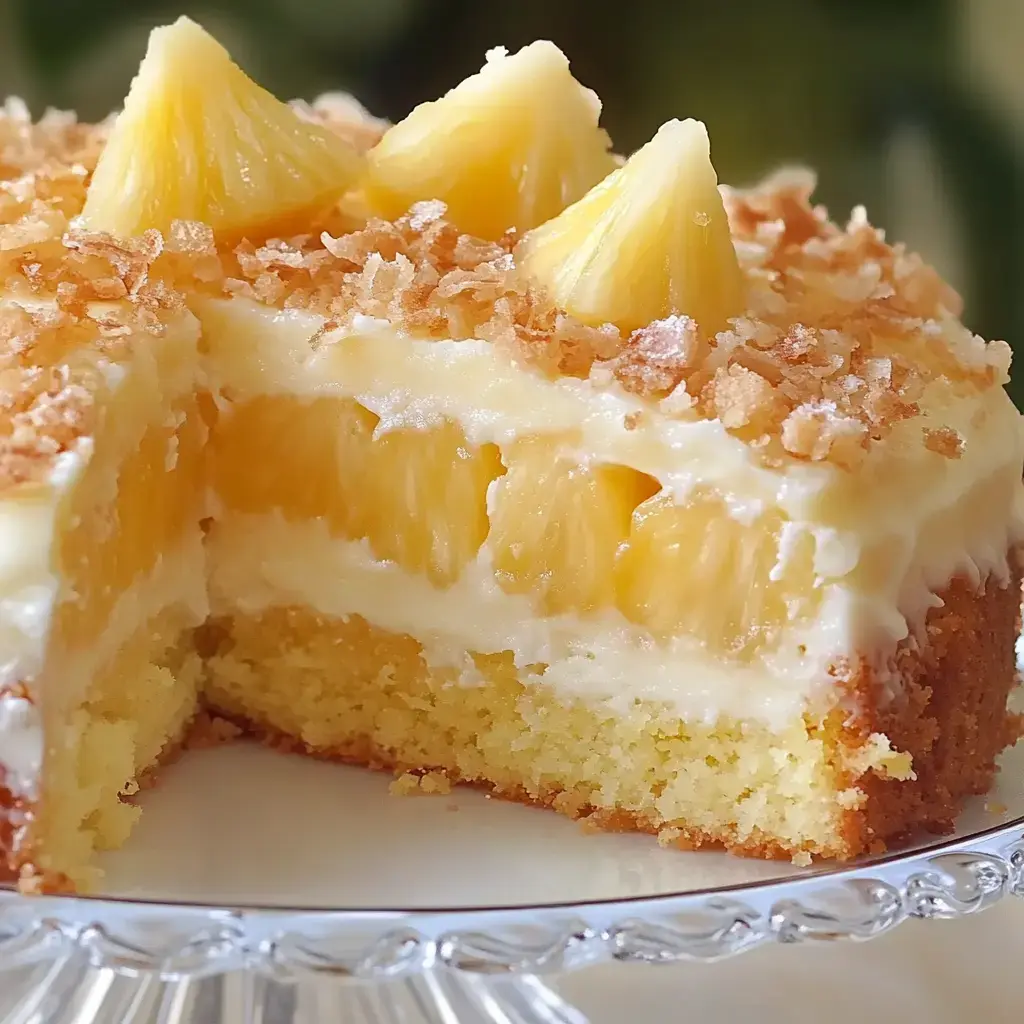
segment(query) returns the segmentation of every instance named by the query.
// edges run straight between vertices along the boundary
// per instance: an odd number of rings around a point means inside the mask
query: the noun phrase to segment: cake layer
[[[176,748],[196,714],[203,675],[201,660],[191,644],[196,611],[186,604],[171,604],[147,618],[141,609],[134,628],[110,658],[92,672],[79,705],[68,710],[59,739],[60,746],[47,749],[44,780],[38,799],[30,804],[20,800],[20,812],[29,811],[28,825],[8,852],[10,865],[20,872],[23,887],[93,889],[101,873],[92,865],[96,851],[119,847],[127,838],[140,812],[129,800],[147,774]]]
[[[964,796],[987,788],[998,752],[1015,737],[1020,725],[1004,709],[1015,671],[1006,650],[1018,609],[1019,576],[1009,586],[956,582],[941,595],[945,606],[929,614],[930,649],[904,644],[899,659],[909,690],[880,708],[877,681],[866,667],[853,668],[845,681],[857,710],[837,708],[818,717],[802,713],[773,725],[723,716],[716,723],[685,719],[672,706],[642,696],[616,705],[574,698],[548,684],[541,666],[516,667],[511,656],[464,654],[475,675],[471,686],[460,668],[431,665],[418,641],[355,615],[320,615],[301,605],[271,607],[215,617],[220,651],[211,659],[207,701],[279,743],[352,763],[416,772],[443,771],[450,779],[484,785],[500,795],[544,804],[600,827],[657,831],[662,842],[688,848],[711,844],[758,856],[854,856],[916,827],[946,828]],[[908,771],[908,755],[893,755],[887,737],[914,756],[915,771]]]
[[[460,668],[429,668],[415,639],[371,625],[363,617],[329,618],[297,605],[214,619],[221,636],[221,651],[211,659],[206,699],[218,710],[322,756],[397,770],[442,770],[454,780],[483,784],[506,796],[548,804],[574,817],[597,812],[597,821],[650,830],[681,829],[691,843],[722,842],[746,852],[767,855],[805,850],[839,857],[850,851],[843,836],[844,802],[856,804],[857,792],[848,789],[844,772],[834,764],[837,723],[808,730],[800,714],[779,730],[725,719],[714,725],[685,721],[656,701],[637,700],[621,708],[567,698],[531,668],[517,669],[509,656],[464,655],[474,668],[475,684],[467,687]]]

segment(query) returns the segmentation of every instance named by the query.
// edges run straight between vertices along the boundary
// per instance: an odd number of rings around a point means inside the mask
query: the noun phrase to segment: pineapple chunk
[[[521,266],[548,289],[557,304],[589,324],[613,323],[628,332],[674,313],[691,316],[708,337],[727,326],[728,319],[743,314],[743,282],[710,155],[709,141],[704,124],[691,120],[665,123],[653,139],[576,203],[523,239],[517,253]]]
[[[154,29],[144,58],[95,171],[83,212],[84,226],[127,238],[152,227],[166,234],[175,219],[206,222],[222,237],[283,235],[337,201],[361,173],[362,159],[352,146],[327,129],[305,119],[250,80],[211,36],[184,16],[172,25]]]
[[[86,488],[84,507],[69,507],[69,527],[62,535],[60,559],[69,575],[68,591],[76,597],[60,606],[61,640],[69,645],[93,643],[101,633],[118,597],[132,585],[147,575],[166,552],[172,551],[194,526],[199,516],[204,442],[207,434],[195,397],[178,400],[166,413],[163,422],[153,422],[118,468],[116,495],[112,504],[95,500],[95,494]]]
[[[617,570],[619,605],[625,615],[661,638],[688,634],[713,650],[743,656],[772,641],[774,634],[791,620],[812,612],[821,597],[815,585],[813,539],[801,536],[780,564],[782,520],[776,513],[747,525],[730,516],[720,500],[704,497],[679,506],[669,496],[656,496],[637,508],[630,535],[620,555]]]
[[[377,417],[351,399],[321,397],[309,402],[286,395],[260,395],[237,405],[216,424],[208,451],[211,475],[220,501],[231,510],[249,513],[263,513],[278,509],[290,522],[322,517],[336,535],[352,538],[362,537],[365,514],[361,500]]]
[[[615,607],[615,556],[629,533],[632,510],[659,488],[656,482],[635,470],[613,465],[582,465],[558,454],[554,442],[536,440],[520,443],[509,457],[508,473],[498,488],[493,510],[489,544],[498,581],[507,592],[536,594],[547,614],[576,610],[585,611]]]
[[[468,443],[461,428],[449,420],[431,429],[397,428],[386,433],[373,444],[371,471],[365,475],[361,496],[362,528],[378,558],[395,561],[409,572],[423,573],[437,586],[447,586],[454,582],[482,545],[489,528],[486,505],[489,483],[504,471],[498,449],[490,443],[474,449]]]
[[[499,451],[491,444],[472,450],[459,427],[448,421],[428,430],[396,429],[374,439],[378,418],[353,400],[323,397],[307,402],[289,396],[263,395],[242,403],[217,422],[209,448],[210,472],[218,498],[229,510],[257,514],[278,510],[290,522],[322,518],[335,535],[352,539],[367,538],[377,557],[394,561],[410,572],[424,573],[438,586],[450,585],[477,553],[488,532],[486,499],[489,483],[503,472]]]
[[[571,77],[567,59],[553,43],[539,40],[509,57],[502,48],[489,53],[483,69],[457,86],[438,101],[422,104],[388,132],[370,154],[365,191],[370,206],[387,219],[397,218],[416,201],[438,199],[447,203],[449,217],[462,231],[487,239],[498,239],[512,226],[524,232],[554,217],[615,167],[607,134],[597,126],[601,107],[598,97]]]

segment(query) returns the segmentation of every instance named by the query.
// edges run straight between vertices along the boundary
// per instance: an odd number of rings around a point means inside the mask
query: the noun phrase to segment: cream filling
[[[815,702],[828,707],[835,696],[827,670],[858,603],[857,596],[839,587],[829,588],[818,617],[783,629],[777,644],[749,664],[717,657],[690,637],[658,642],[615,610],[589,615],[540,615],[529,597],[504,593],[494,578],[486,549],[452,586],[442,590],[391,562],[374,558],[367,541],[349,541],[332,536],[321,519],[289,524],[280,514],[252,515],[227,515],[208,536],[213,613],[257,613],[268,607],[298,605],[335,619],[358,614],[379,628],[416,638],[428,665],[459,668],[463,685],[473,686],[478,678],[468,653],[512,652],[518,667],[546,664],[543,681],[568,697],[606,705],[623,714],[641,700],[668,706],[684,720],[711,724],[721,717],[761,721],[781,730]]]
[[[63,724],[67,717],[63,712],[82,698],[95,675],[111,661],[137,631],[167,607],[182,606],[197,625],[209,615],[205,575],[205,556],[201,533],[192,530],[177,548],[164,554],[147,577],[135,583],[118,598],[105,630],[95,643],[84,649],[51,652],[43,667],[37,686],[46,703],[45,710],[39,703],[9,694],[0,697],[0,762],[5,772],[5,786],[20,795],[36,795],[46,745],[44,719]],[[49,621],[52,600],[40,605],[40,621]],[[61,742],[55,735],[50,742]]]
[[[774,508],[786,516],[778,570],[804,533],[813,538],[815,570],[823,587],[859,576],[843,618],[827,624],[833,656],[885,652],[922,626],[936,596],[953,577],[1008,579],[1007,550],[1024,540],[1024,421],[1002,389],[957,395],[945,381],[934,382],[921,399],[922,415],[898,425],[853,474],[829,465],[792,462],[775,470],[760,465],[748,446],[727,433],[719,422],[699,420],[685,402],[655,407],[605,380],[551,379],[512,364],[506,356],[484,341],[427,341],[404,336],[382,321],[357,316],[352,326],[332,331],[314,349],[308,340],[324,326],[324,318],[302,311],[272,309],[247,300],[197,300],[208,346],[210,380],[237,400],[270,393],[311,399],[331,394],[356,400],[380,416],[378,434],[401,426],[427,430],[445,417],[459,423],[472,444],[491,442],[503,447],[520,438],[536,434],[561,436],[568,451],[579,459],[627,466],[652,476],[681,503],[694,491],[717,493],[736,519],[747,522]],[[924,448],[922,428],[955,428],[965,445],[961,459],[949,459]],[[988,499],[972,500],[984,485]]]

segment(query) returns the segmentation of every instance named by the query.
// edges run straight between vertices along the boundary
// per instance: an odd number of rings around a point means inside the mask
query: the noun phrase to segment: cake
[[[3,859],[24,891],[90,890],[99,884],[97,852],[125,843],[140,811],[132,796],[210,715],[279,746],[397,773],[400,790],[468,783],[608,829],[651,833],[662,845],[796,860],[855,858],[918,828],[947,829],[965,797],[989,788],[998,754],[1022,731],[1009,709],[1019,600],[1024,430],[1005,389],[1010,350],[963,327],[958,296],[917,256],[887,242],[859,208],[842,228],[811,202],[813,177],[787,170],[744,192],[718,186],[703,124],[673,120],[627,160],[616,156],[599,122],[600,104],[550,42],[490,54],[482,71],[390,128],[343,95],[286,105],[254,85],[202,29],[186,19],[156,31],[120,116],[95,126],[52,111],[36,123],[12,100],[0,122],[0,749]]]

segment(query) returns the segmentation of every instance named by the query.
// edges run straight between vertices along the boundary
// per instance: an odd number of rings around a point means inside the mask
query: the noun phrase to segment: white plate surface
[[[143,817],[126,849],[105,856],[106,895],[227,905],[338,908],[426,908],[505,907],[650,896],[771,881],[803,873],[787,863],[753,861],[715,852],[687,853],[663,849],[649,836],[592,834],[555,813],[500,801],[467,789],[444,795],[401,797],[389,795],[389,776],[278,753],[250,743],[191,753],[164,773],[159,786],[143,795]],[[957,837],[988,829],[1024,815],[1024,743],[1005,756],[997,788],[990,796],[972,801],[960,819]],[[917,846],[948,841],[949,837],[922,837]]]

